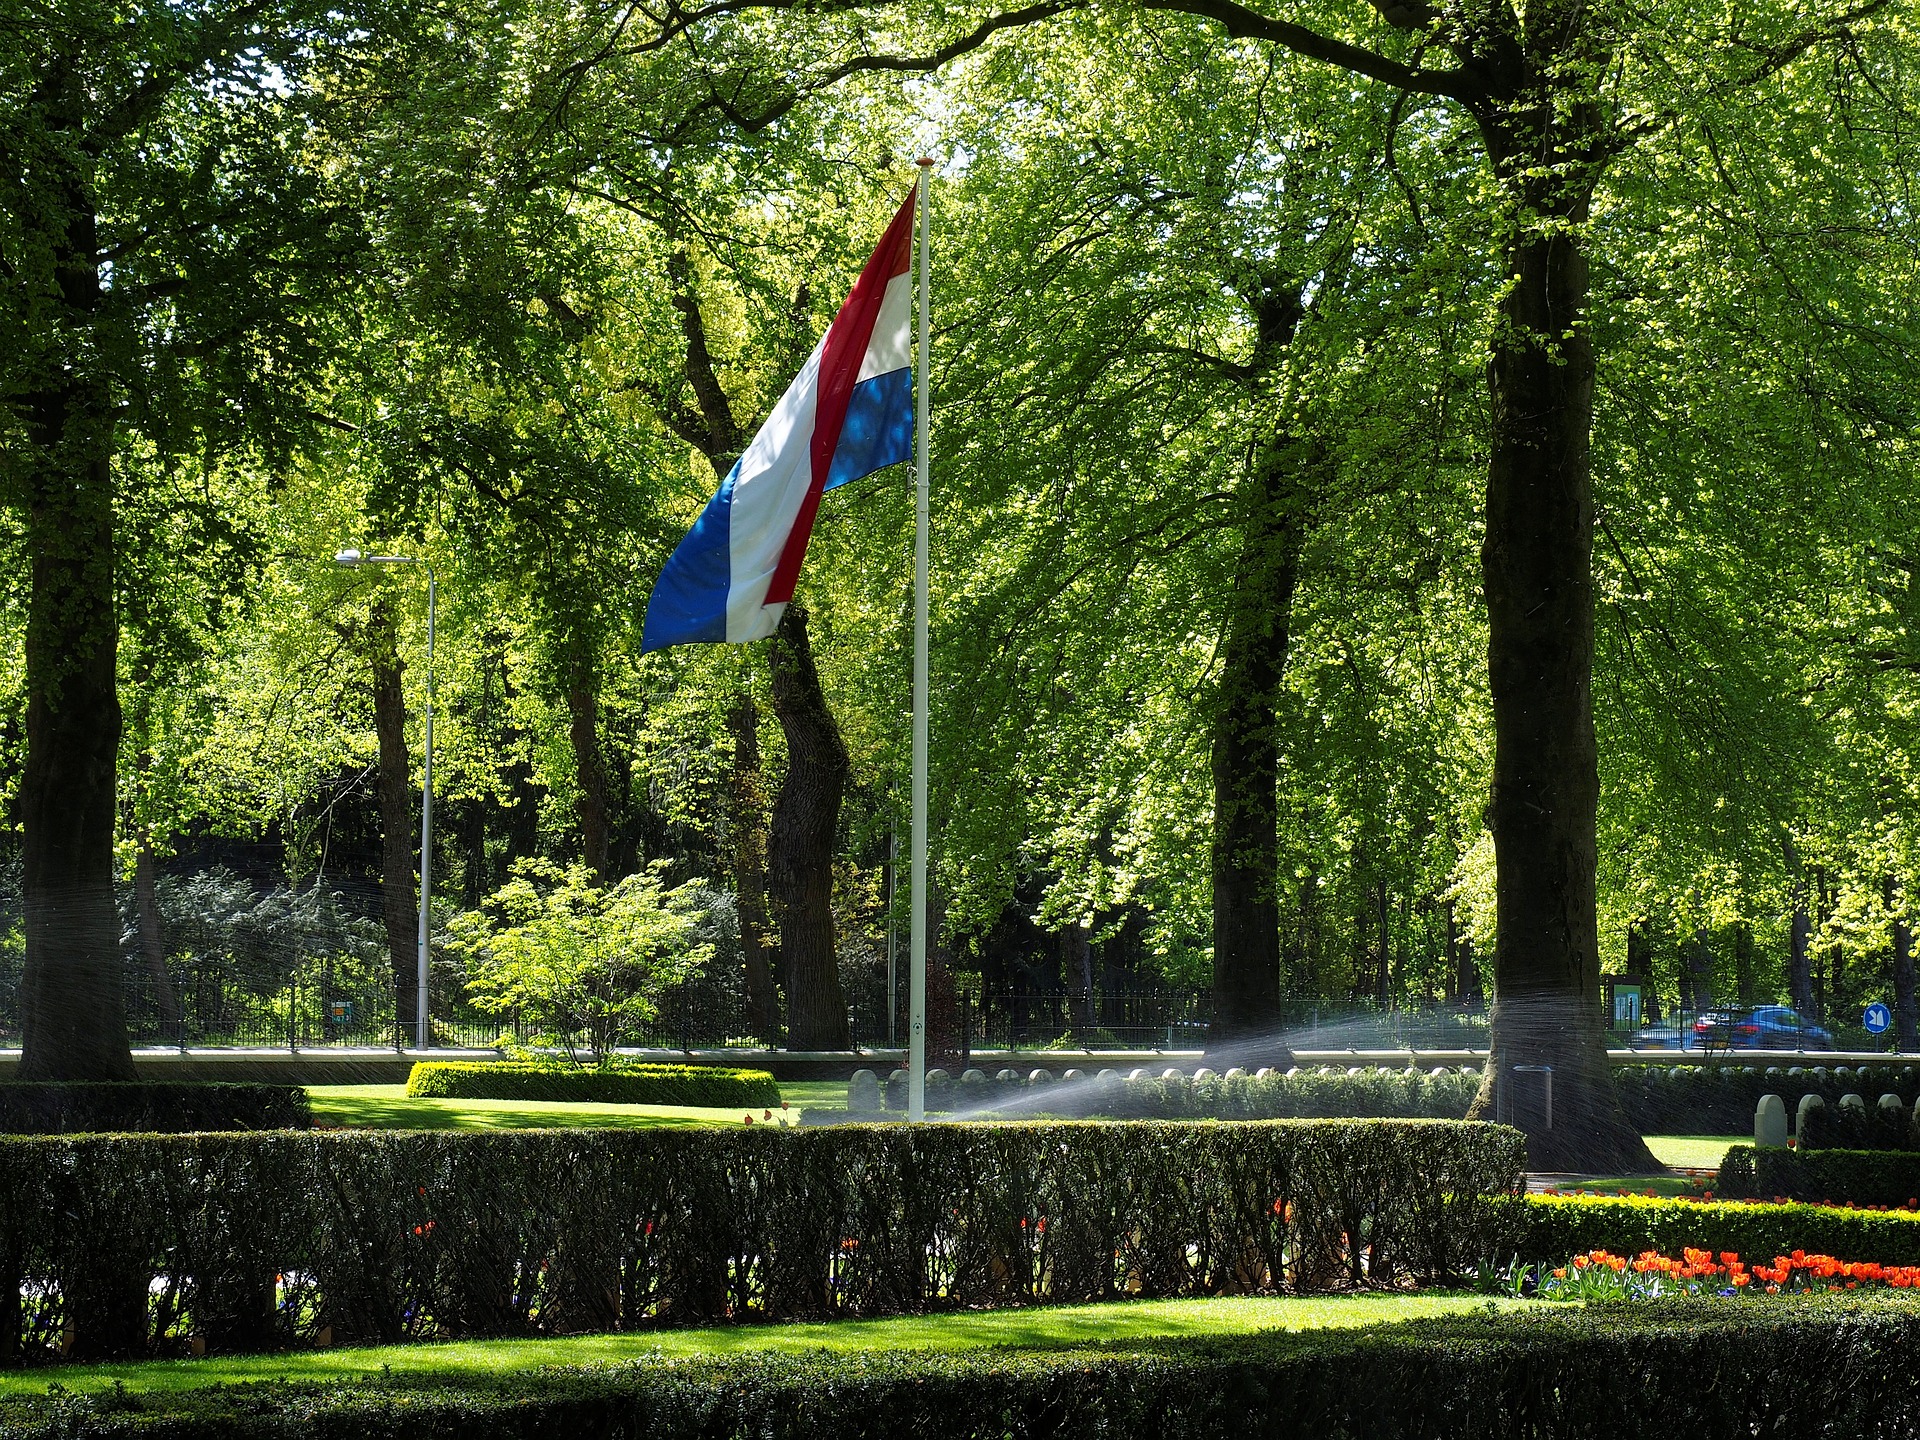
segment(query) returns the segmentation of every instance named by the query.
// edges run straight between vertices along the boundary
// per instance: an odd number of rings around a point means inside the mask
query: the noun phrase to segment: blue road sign
[[[1885,1003],[1875,1002],[1866,1006],[1863,1013],[1863,1025],[1870,1033],[1878,1035],[1888,1030],[1892,1022],[1891,1011]]]

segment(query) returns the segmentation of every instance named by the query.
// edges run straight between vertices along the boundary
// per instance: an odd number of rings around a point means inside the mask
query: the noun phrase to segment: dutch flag
[[[643,653],[682,643],[750,641],[772,635],[790,601],[823,492],[911,457],[914,434],[910,333],[912,241],[915,201],[911,195],[894,218],[831,326],[662,571],[649,599],[643,633]]]

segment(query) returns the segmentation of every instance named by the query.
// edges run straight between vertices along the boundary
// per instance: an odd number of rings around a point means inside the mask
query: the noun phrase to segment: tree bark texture
[[[582,860],[600,884],[609,882],[609,819],[607,771],[599,736],[598,713],[598,676],[591,658],[577,652],[569,659],[566,696],[570,723],[570,738],[575,759],[578,791],[576,813],[582,839]]]
[[[732,856],[750,1021],[755,1035],[770,1047],[779,1044],[779,1011],[773,971],[777,953],[767,911],[767,853],[766,802],[758,736],[758,710],[751,692],[743,688],[729,710],[728,721],[734,742],[731,799]]]
[[[1290,602],[1297,575],[1297,537],[1256,514],[1243,543],[1216,697],[1210,752],[1214,813],[1211,857],[1214,958],[1209,1055],[1277,1036],[1280,1029],[1277,867],[1278,828],[1277,797],[1279,753],[1274,702],[1290,637]]]
[[[807,612],[798,604],[789,604],[770,649],[773,703],[787,743],[788,765],[774,809],[770,838],[769,883],[777,903],[788,1000],[788,1049],[841,1050],[851,1046],[845,1001],[840,983],[833,907],[833,859],[840,809],[851,766],[838,727],[822,691],[809,642]]]
[[[93,207],[82,176],[71,172],[53,181],[64,193],[35,239],[52,253],[65,353],[48,359],[41,388],[22,397],[27,444],[25,515],[30,588],[25,643],[27,744],[20,791],[26,955],[22,986],[22,1080],[130,1080],[135,1078],[125,1020],[119,916],[114,891],[117,755],[123,721],[117,688],[116,544],[111,459],[114,441],[111,400],[105,382],[86,372],[91,329],[103,300]],[[80,126],[85,101],[78,79],[61,73],[43,83],[39,99],[71,129]]]
[[[1230,591],[1212,724],[1210,761],[1214,814],[1211,854],[1213,975],[1208,1057],[1232,1064],[1291,1065],[1280,1009],[1281,952],[1279,930],[1277,795],[1280,759],[1276,714],[1277,695],[1287,660],[1306,519],[1305,448],[1280,438],[1258,449],[1243,491],[1239,558]],[[1262,362],[1276,356],[1292,339],[1303,315],[1297,286],[1267,285],[1254,304]]]
[[[1903,1051],[1920,1048],[1920,1006],[1916,1006],[1916,972],[1911,925],[1905,914],[1896,912],[1890,927],[1892,977],[1897,1046]],[[1893,908],[1899,897],[1897,882],[1889,875],[1887,882],[1887,898],[1889,909]]]
[[[157,865],[150,838],[144,829],[140,835],[135,856],[135,907],[140,952],[153,987],[164,1039],[170,1043],[184,1045],[186,1040],[183,1014],[167,968],[164,938],[157,900]]]
[[[417,902],[410,761],[406,740],[403,665],[397,652],[396,620],[389,600],[377,599],[369,628],[375,725],[379,745],[378,794],[382,833],[382,891],[383,915],[394,978],[397,1032],[412,1036],[418,1013],[417,958]]]
[[[1789,927],[1788,981],[1792,1005],[1803,1019],[1817,1019],[1818,1011],[1813,985],[1811,954],[1812,925],[1806,876],[1800,868],[1796,848],[1789,842],[1786,848],[1786,860],[1793,877],[1791,882],[1792,910]]]
[[[1604,149],[1608,122],[1592,102],[1555,95],[1552,81],[1525,62],[1509,103],[1481,111],[1481,130],[1502,185],[1538,220],[1509,240],[1507,259],[1510,288],[1502,304],[1488,372],[1491,428],[1482,556],[1495,753],[1487,820],[1495,845],[1498,930],[1490,1055],[1474,1116],[1506,1115],[1526,1128],[1532,1168],[1640,1173],[1654,1164],[1614,1093],[1601,1012],[1596,900],[1598,771],[1591,688],[1594,630],[1590,453],[1595,369],[1587,322],[1589,272],[1577,233],[1587,220],[1593,156]],[[1505,1103],[1504,1087],[1522,1085],[1514,1066],[1552,1066],[1552,1127],[1540,1111]]]

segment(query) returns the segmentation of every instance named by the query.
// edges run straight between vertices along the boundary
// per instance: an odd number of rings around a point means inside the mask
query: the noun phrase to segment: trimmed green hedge
[[[1737,1147],[1727,1153],[1717,1177],[1717,1191],[1729,1198],[1752,1197],[1899,1207],[1920,1204],[1920,1153],[1900,1150],[1861,1150],[1827,1149],[1804,1151],[1771,1148]]]
[[[61,1082],[12,1082],[0,1084],[0,1133],[23,1135],[95,1133],[175,1133],[246,1130],[307,1129],[312,1121],[306,1093],[301,1087],[271,1084],[143,1081],[99,1083]]]
[[[1038,1351],[907,1352],[736,1358],[688,1363],[639,1362],[446,1385],[399,1380],[238,1386],[146,1395],[110,1392],[89,1398],[63,1393],[0,1405],[0,1426],[21,1440],[98,1440],[164,1435],[170,1440],[410,1440],[434,1435],[473,1440],[628,1440],[635,1436],[684,1436],[712,1440],[872,1440],[911,1435],[923,1440],[1034,1440],[1072,1434],[1198,1440],[1293,1440],[1304,1435],[1396,1440],[1414,1436],[1605,1437],[1609,1440],[1671,1440],[1671,1436],[1910,1436],[1920,1429],[1920,1388],[1910,1384],[1911,1357],[1920,1342],[1920,1307],[1899,1300],[1769,1299],[1619,1305],[1460,1316],[1364,1331],[1313,1332]]]
[[[763,1110],[783,1103],[774,1077],[767,1071],[729,1067],[652,1064],[620,1064],[587,1069],[507,1061],[503,1062],[417,1062],[411,1071],[407,1091],[410,1096],[437,1098],[559,1101],[721,1107]]]
[[[1432,1122],[1275,1122],[1240,1125],[1101,1124],[460,1132],[372,1132],[0,1141],[0,1303],[0,1359],[46,1356],[70,1329],[76,1358],[180,1349],[195,1335],[218,1351],[260,1350],[317,1337],[385,1342],[743,1319],[883,1315],[945,1307],[1286,1289],[1302,1291],[1458,1277],[1510,1245],[1508,1196],[1521,1184],[1522,1137],[1503,1127]]]
[[[1920,1214],[1865,1211],[1799,1204],[1697,1202],[1683,1199],[1536,1195],[1525,1198],[1518,1258],[1532,1262],[1559,1262],[1597,1248],[1630,1258],[1650,1249],[1676,1257],[1688,1245],[1713,1252],[1734,1251],[1747,1261],[1764,1263],[1798,1249],[1839,1259],[1920,1265]]]

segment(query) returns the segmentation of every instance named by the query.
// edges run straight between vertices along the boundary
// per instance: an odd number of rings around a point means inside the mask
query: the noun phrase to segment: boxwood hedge
[[[723,1107],[759,1110],[783,1103],[776,1081],[768,1071],[703,1065],[624,1064],[585,1068],[511,1061],[495,1062],[417,1062],[411,1071],[407,1091],[410,1097],[558,1101]]]
[[[1675,1257],[1689,1246],[1714,1252],[1733,1251],[1749,1262],[1766,1262],[1797,1249],[1842,1259],[1920,1265],[1920,1213],[1866,1211],[1793,1203],[1722,1203],[1646,1197],[1530,1196],[1525,1199],[1517,1256],[1528,1261],[1559,1262],[1597,1248],[1630,1257],[1650,1249]]]
[[[1780,1094],[1791,1118],[1804,1094],[1819,1094],[1831,1110],[1847,1092],[1860,1093],[1871,1107],[1883,1093],[1896,1093],[1910,1106],[1920,1094],[1920,1067],[1913,1064],[1833,1067],[1792,1064],[1737,1065],[1713,1064],[1621,1066],[1614,1070],[1615,1085],[1628,1116],[1646,1134],[1751,1134],[1756,1108],[1763,1093]]]
[[[1726,1155],[1717,1177],[1717,1192],[1728,1197],[1784,1197],[1794,1200],[1891,1207],[1920,1206],[1920,1153],[1901,1150],[1863,1150],[1829,1149],[1802,1151],[1770,1148],[1736,1147]]]
[[[1505,1245],[1521,1171],[1522,1137],[1505,1127],[1438,1122],[1271,1122],[1240,1125],[1096,1124],[519,1132],[368,1132],[0,1141],[0,1359],[72,1354],[175,1353],[196,1336],[213,1350],[254,1351],[318,1337],[385,1342],[761,1318],[885,1315],[937,1307],[1390,1284],[1460,1275]]]
[[[421,1436],[459,1436],[463,1440],[624,1440],[643,1435],[723,1440],[893,1440],[1027,1440],[1080,1434],[1159,1440],[1296,1440],[1301,1437],[1395,1440],[1418,1436],[1603,1437],[1609,1440],[1669,1440],[1673,1436],[1910,1436],[1920,1430],[1920,1388],[1910,1384],[1911,1357],[1920,1343],[1920,1308],[1899,1301],[1765,1298],[1467,1315],[1363,1331],[1288,1333],[1044,1351],[903,1352],[630,1363],[451,1385],[394,1379],[320,1385],[266,1384],[144,1395],[109,1392],[92,1399],[63,1393],[0,1405],[0,1425],[23,1440],[83,1440],[164,1435],[170,1440],[414,1440]]]
[[[296,1086],[248,1083],[140,1082],[12,1082],[0,1084],[0,1134],[39,1134],[306,1129],[312,1122],[306,1091]]]

